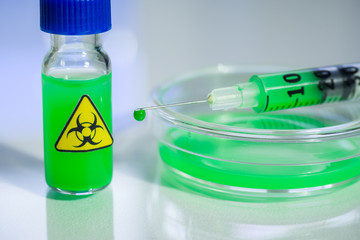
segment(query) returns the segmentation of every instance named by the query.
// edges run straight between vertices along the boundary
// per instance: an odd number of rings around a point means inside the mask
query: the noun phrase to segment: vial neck
[[[102,46],[101,39],[101,35],[99,34],[85,35],[63,35],[51,34],[51,46],[53,50],[59,51],[76,50],[76,49],[80,50],[88,49],[90,50],[103,47]]]

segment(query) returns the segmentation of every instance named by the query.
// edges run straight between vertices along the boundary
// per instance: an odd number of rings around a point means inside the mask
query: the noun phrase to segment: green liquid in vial
[[[360,174],[360,161],[359,157],[330,163],[320,163],[332,159],[340,159],[347,155],[355,155],[358,151],[359,139],[344,139],[325,142],[303,143],[279,143],[232,140],[190,132],[179,128],[172,128],[167,132],[166,139],[170,144],[179,148],[179,150],[159,142],[159,149],[160,155],[164,162],[171,167],[199,179],[223,185],[249,188],[279,190],[284,189],[293,189],[314,187],[341,182],[356,177]],[[247,118],[236,113],[223,113],[196,117],[207,122],[221,123],[232,126],[239,126],[263,129],[304,129],[314,127],[323,127],[323,122],[301,116],[293,116],[279,115],[275,117],[264,117],[264,115],[258,115],[258,119],[240,121]],[[311,162],[320,164],[288,166],[275,165],[273,163],[284,163],[289,164]],[[224,159],[233,161],[221,161],[216,159]],[[246,162],[255,164],[243,164],[238,162]],[[263,163],[270,163],[267,165],[260,165]]]
[[[55,145],[58,139],[79,101],[83,95],[89,96],[99,112],[103,120],[111,132],[112,131],[111,104],[111,74],[97,78],[88,80],[69,80],[42,75],[43,97],[43,109],[44,143],[45,169],[46,180],[49,186],[66,191],[75,192],[86,192],[95,190],[103,187],[111,182],[112,174],[112,146],[87,152],[63,152],[56,150]]]

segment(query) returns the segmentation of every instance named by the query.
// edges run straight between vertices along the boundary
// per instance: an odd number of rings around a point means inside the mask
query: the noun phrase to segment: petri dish
[[[152,128],[158,140],[159,155],[174,178],[179,179],[196,191],[214,196],[223,196],[233,199],[248,197],[268,197],[273,198],[310,196],[328,192],[345,186],[360,178],[360,135],[360,105],[358,100],[310,106],[265,113],[256,113],[249,109],[244,110],[236,109],[224,111],[212,111],[207,103],[181,106],[157,110],[152,113],[151,122]],[[202,70],[184,75],[155,89],[152,95],[153,104],[157,105],[205,99],[210,91],[215,88],[230,86],[240,82],[246,82],[254,74],[282,71],[287,68],[264,66],[220,66]]]

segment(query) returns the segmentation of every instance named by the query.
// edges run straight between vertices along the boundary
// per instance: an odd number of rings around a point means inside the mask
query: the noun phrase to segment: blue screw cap
[[[42,31],[49,33],[63,35],[82,35],[95,34],[105,32],[111,29],[111,7],[110,0],[40,0],[40,26]]]

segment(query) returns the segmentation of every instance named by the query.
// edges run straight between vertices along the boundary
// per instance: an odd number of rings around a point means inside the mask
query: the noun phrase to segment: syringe
[[[208,95],[206,100],[179,103],[140,108],[134,111],[134,118],[142,121],[145,117],[145,110],[150,110],[160,108],[190,104],[208,102],[212,110],[216,110],[238,108],[251,108],[258,113],[292,108],[317,104],[335,102],[352,99],[360,98],[360,63],[348,64],[297,70],[285,72],[254,75],[250,78],[249,82],[237,84],[233,86],[229,87],[213,89]]]

